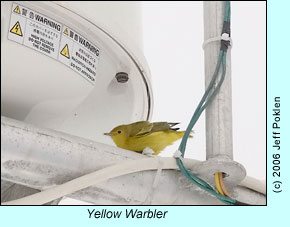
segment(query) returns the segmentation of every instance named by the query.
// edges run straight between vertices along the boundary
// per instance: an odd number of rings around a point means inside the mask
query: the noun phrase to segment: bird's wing
[[[175,131],[179,129],[180,128],[171,128],[178,124],[180,123],[176,123],[160,122],[156,122],[152,124],[154,124],[153,130],[152,128],[152,132],[162,131],[175,130]]]
[[[177,130],[180,128],[171,128],[180,123],[175,123],[159,122],[151,123],[147,121],[140,121],[129,125],[128,125],[130,133],[129,134],[130,137],[135,136],[143,136],[152,133],[160,131]]]
[[[136,136],[140,131],[144,131],[143,127],[144,128],[149,127],[147,126],[151,124],[151,123],[147,121],[138,121],[140,122],[136,122],[128,125],[129,135],[129,137],[134,136]]]
[[[152,133],[153,123],[149,123],[136,133],[136,136],[141,136]]]
[[[179,123],[175,123],[159,122],[151,123],[147,122],[149,123],[143,127],[136,135],[139,136],[147,135],[155,132],[164,131],[174,130],[175,131],[179,129],[180,128],[171,128],[174,126]]]

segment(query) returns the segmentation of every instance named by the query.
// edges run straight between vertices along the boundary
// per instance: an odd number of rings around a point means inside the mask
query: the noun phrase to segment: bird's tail
[[[194,132],[192,129],[189,136],[189,138],[193,138],[193,135],[192,135]],[[184,132],[185,134],[185,131]]]
[[[181,123],[174,123],[172,122],[167,124],[170,126],[170,129],[176,131],[180,129],[181,128],[172,128],[175,126]],[[189,138],[193,138],[193,135],[190,135],[195,132],[192,130],[191,131],[189,137]],[[182,135],[181,137],[183,137],[183,136],[185,132],[186,131],[183,131],[179,132],[183,134]]]
[[[181,128],[172,128],[175,126],[181,123],[168,123],[169,126],[171,130],[172,130],[176,131],[180,129]]]
[[[182,138],[184,136],[185,132],[186,131],[179,131],[176,133],[178,133],[180,138]],[[189,138],[193,138],[193,135],[192,135],[194,132],[192,129],[189,136]]]

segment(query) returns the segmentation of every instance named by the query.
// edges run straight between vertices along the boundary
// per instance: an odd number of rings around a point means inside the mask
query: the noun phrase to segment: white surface
[[[144,51],[151,70],[154,95],[154,108],[152,121],[161,121],[181,122],[182,129],[185,129],[204,91],[204,57],[202,48],[203,38],[203,2],[143,2]],[[266,72],[266,56],[265,52],[266,44],[266,2],[232,2],[232,37],[234,45],[232,49],[232,55],[233,137],[234,159],[244,165],[248,175],[261,179],[265,179],[266,161]],[[186,156],[191,158],[205,160],[205,123],[203,114],[194,128],[195,133],[194,138],[188,141]],[[180,140],[162,152],[161,156],[171,156],[179,146]]]
[[[55,1],[55,3],[63,7],[71,10],[86,18],[90,21],[96,24],[102,28],[107,32],[112,35],[127,46],[135,45],[140,48],[142,47],[142,26],[139,25],[142,23],[141,10],[141,1]],[[137,50],[135,49],[133,54],[137,55]]]
[[[60,6],[61,2],[27,2],[16,3],[54,20],[63,26],[66,26],[94,44],[95,47],[100,49],[100,55],[96,69],[96,80],[94,86],[73,70],[60,62],[39,52],[18,43],[7,39],[9,31],[16,21],[10,26],[9,21],[13,2],[1,2],[1,41],[2,45],[1,52],[1,106],[1,115],[27,122],[43,127],[54,129],[97,141],[113,142],[102,134],[109,131],[116,125],[150,118],[151,113],[150,102],[152,98],[150,83],[150,73],[144,57],[139,49],[134,47],[135,39],[137,44],[140,40],[136,34],[142,27],[140,23],[142,17],[138,13],[139,4],[120,3],[121,7],[128,7],[127,11],[122,11],[129,15],[132,10],[137,12],[131,15],[134,26],[130,27],[127,19],[124,23],[112,13],[117,11],[118,5],[101,2],[98,8],[98,2],[94,2],[92,7],[90,2],[85,3],[76,2],[64,3]],[[110,22],[117,20],[125,27],[112,26],[109,31],[100,26],[103,21],[98,18],[106,12],[98,14],[98,10],[105,9],[112,14]],[[127,83],[118,83],[115,78],[117,72],[127,72],[130,78]],[[74,48],[69,50],[72,58],[76,51],[81,52],[79,48],[75,49],[77,43],[74,43]],[[91,6],[90,12],[99,15],[95,17],[85,10]],[[78,45],[84,47],[78,38]],[[139,27],[133,31],[137,22]],[[61,43],[60,52],[65,43]],[[77,7],[82,3],[84,7]],[[113,34],[109,32],[116,29]],[[130,41],[131,34],[134,39]],[[112,25],[108,23],[104,27]],[[61,32],[63,37],[67,36]],[[65,9],[71,6],[70,10]],[[85,45],[85,50],[89,48]],[[109,7],[113,7],[112,11]],[[124,33],[122,29],[126,29]],[[130,45],[126,45],[129,41]]]

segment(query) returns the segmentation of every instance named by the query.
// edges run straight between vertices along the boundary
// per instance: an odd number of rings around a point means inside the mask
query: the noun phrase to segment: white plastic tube
[[[141,171],[158,169],[158,165],[160,164],[159,159],[161,157],[155,157],[151,158],[147,158],[136,160],[125,161],[119,164],[110,166],[86,175],[80,177],[55,187],[20,199],[4,203],[1,205],[39,205],[44,204],[56,199],[70,194],[74,192],[96,184],[109,179],[127,174]],[[178,167],[174,158],[162,158],[162,169],[177,169]],[[190,163],[191,166],[198,162],[194,160],[187,160],[186,163]]]
[[[152,158],[147,158],[136,160],[126,161],[119,164],[110,166],[86,175],[80,177],[50,189],[16,200],[4,203],[1,205],[41,205],[70,194],[77,191],[109,179],[127,174],[141,171],[152,170],[158,169],[160,164],[162,160],[162,169],[178,169],[175,158],[168,158],[154,157]],[[247,177],[242,183],[242,186],[255,190],[265,195],[265,185],[261,184],[257,179]],[[187,167],[192,166],[200,161],[185,159],[185,163]]]

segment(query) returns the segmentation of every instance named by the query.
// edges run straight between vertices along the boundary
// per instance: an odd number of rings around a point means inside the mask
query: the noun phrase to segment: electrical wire
[[[230,197],[230,194],[228,192],[224,183],[223,177],[223,173],[222,172],[218,172],[219,182],[219,183],[224,195],[228,197]]]
[[[266,195],[266,191],[265,182],[262,183],[260,180],[247,176],[246,177],[240,184],[240,186],[249,188],[262,194]]]
[[[215,71],[209,84],[189,123],[184,135],[181,141],[179,148],[180,153],[181,153],[181,157],[177,157],[176,156],[176,161],[181,171],[187,178],[189,180],[204,190],[215,196],[217,198],[224,203],[228,205],[237,205],[237,201],[233,199],[222,194],[218,193],[207,183],[203,180],[196,176],[192,173],[186,168],[184,166],[181,158],[183,158],[185,153],[186,148],[186,144],[191,131],[197,121],[202,113],[212,101],[218,92],[224,80],[226,71],[226,63],[227,49],[230,41],[221,40],[221,47],[218,58],[216,66]],[[230,22],[230,1],[226,1],[224,19],[224,23],[223,30],[225,29],[227,31],[222,31],[222,33],[229,33],[230,27],[229,28]]]
[[[220,183],[220,179],[219,172],[217,172],[214,174],[215,180],[215,182],[217,190],[221,195],[225,195],[223,192],[223,188],[222,190]]]

